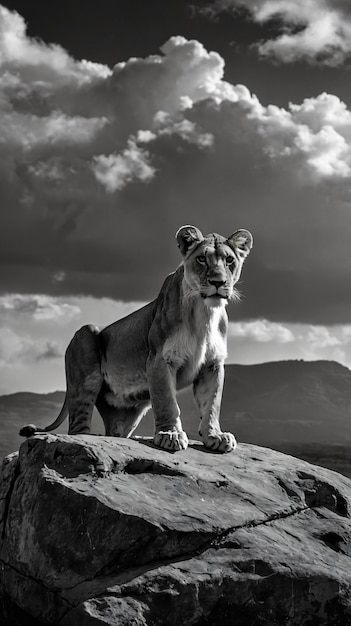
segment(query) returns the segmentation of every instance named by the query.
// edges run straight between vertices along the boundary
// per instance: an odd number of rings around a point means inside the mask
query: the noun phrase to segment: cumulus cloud
[[[47,45],[36,39],[27,38],[25,21],[17,12],[11,11],[0,5],[0,65],[5,68],[14,67],[20,72],[25,72],[29,68],[32,77],[45,77],[49,81],[50,75],[54,74],[53,78],[65,82],[76,82],[83,84],[101,78],[105,78],[111,73],[107,67],[102,65],[83,60],[78,62],[71,58],[65,50],[59,45]]]
[[[182,112],[192,108],[193,102],[188,98],[182,100],[180,111],[178,115],[171,115],[163,111],[159,111],[155,116],[153,122],[153,132],[147,131],[139,131],[138,136],[139,141],[147,143],[158,138],[167,137],[177,137],[186,142],[204,148],[212,146],[214,141],[214,136],[210,133],[206,132],[196,124],[183,116]]]
[[[39,361],[43,359],[48,359],[62,357],[62,353],[57,343],[52,341],[48,341],[42,340],[38,341],[33,339],[27,335],[18,335],[9,328],[5,327],[0,328],[0,366],[6,365],[10,365],[19,361],[27,363]]]
[[[0,313],[19,314],[30,315],[33,319],[38,321],[49,320],[53,320],[58,321],[63,318],[66,322],[78,316],[81,312],[79,307],[75,304],[70,304],[65,302],[60,299],[56,299],[46,295],[34,295],[8,294],[0,297]]]
[[[173,236],[182,223],[195,223],[205,232],[215,231],[230,235],[238,226],[252,229],[256,243],[243,272],[241,317],[322,323],[346,322],[351,306],[348,285],[351,263],[349,251],[349,180],[351,165],[351,115],[348,107],[335,96],[326,94],[284,107],[263,106],[245,85],[232,85],[224,80],[224,61],[218,53],[206,50],[202,43],[175,36],[164,45],[159,54],[118,63],[113,69],[75,60],[59,46],[50,46],[29,38],[22,17],[3,8],[0,43],[0,181],[3,199],[0,256],[7,269],[1,276],[0,292],[64,294],[82,294],[126,300],[149,300],[156,296],[165,276],[179,264],[179,255]]]
[[[340,331],[336,332],[332,330],[322,326],[309,326],[307,330],[306,337],[306,344],[313,350],[318,349],[322,349],[336,346],[340,346],[344,343],[340,336]],[[345,331],[346,329],[341,330],[341,335],[345,335]]]
[[[229,337],[248,337],[260,342],[267,342],[274,341],[280,343],[286,343],[294,341],[295,337],[291,330],[284,325],[260,319],[248,322],[232,322],[229,326]]]
[[[83,118],[79,116],[70,117],[56,111],[46,117],[35,115],[24,115],[18,112],[4,113],[1,117],[1,123],[2,143],[8,142],[10,148],[22,150],[25,154],[33,150],[45,149],[50,145],[59,150],[63,147],[69,148],[72,146],[89,144],[100,129],[104,127],[107,121],[105,118],[100,119],[96,118]]]
[[[215,0],[205,8],[204,12],[212,15],[222,11],[245,9],[251,18],[259,24],[271,24],[274,19],[277,36],[260,42],[257,46],[258,50],[261,55],[275,58],[283,62],[288,63],[303,59],[314,63],[318,62],[331,66],[337,66],[349,58],[351,54],[351,8],[348,0],[257,0],[253,2],[249,0]]]
[[[123,189],[127,183],[133,180],[138,180],[146,183],[152,179],[155,173],[155,169],[149,164],[148,159],[149,155],[147,151],[139,147],[134,139],[129,139],[127,148],[120,154],[100,155],[93,158],[93,170],[97,180],[104,185],[107,191],[111,193]]]
[[[351,325],[345,325],[330,326],[305,324],[280,324],[263,319],[249,321],[233,322],[229,323],[228,341],[229,361],[249,364],[259,361],[294,359],[315,360],[324,359],[337,361],[351,368]]]

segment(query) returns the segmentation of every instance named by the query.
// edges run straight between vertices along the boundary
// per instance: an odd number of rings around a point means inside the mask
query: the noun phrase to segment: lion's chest
[[[227,354],[226,337],[222,335],[219,329],[219,312],[211,312],[207,315],[197,315],[191,324],[185,324],[174,332],[165,342],[162,353],[164,359],[177,371],[177,388],[182,388],[191,384],[197,376],[202,366],[207,362],[215,360],[224,360]]]

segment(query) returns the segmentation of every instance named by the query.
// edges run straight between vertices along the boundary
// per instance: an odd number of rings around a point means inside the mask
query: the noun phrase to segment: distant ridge
[[[235,429],[238,437],[245,442],[254,439],[255,443],[268,444],[275,442],[315,442],[351,443],[351,371],[346,367],[334,361],[294,361],[290,360],[251,365],[227,365],[224,400],[222,407],[222,416],[226,424],[234,418]]]
[[[44,426],[57,416],[63,402],[65,392],[61,391],[57,391],[45,394],[41,394],[24,391],[0,396],[0,457],[1,457],[17,449],[23,440],[17,435],[20,428],[29,422],[35,422],[39,426]]]
[[[13,403],[17,399],[20,401],[35,401],[39,399],[43,400],[54,401],[52,402],[60,401],[63,399],[65,392],[57,390],[52,392],[44,393],[37,393],[33,392],[25,391],[16,392],[11,394],[5,394],[0,397],[1,401],[7,402],[7,398],[9,403]]]

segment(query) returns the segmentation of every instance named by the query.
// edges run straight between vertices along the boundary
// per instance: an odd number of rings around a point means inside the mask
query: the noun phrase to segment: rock
[[[19,625],[40,623],[64,626],[142,626],[184,625],[211,626],[308,625],[331,626],[351,624],[351,481],[339,474],[271,450],[242,443],[234,454],[218,455],[209,452],[200,444],[193,442],[188,450],[175,453],[155,449],[148,439],[132,440],[92,436],[42,435],[26,440],[18,453],[5,457],[0,473],[0,503],[1,563],[0,592],[4,615],[2,623]]]

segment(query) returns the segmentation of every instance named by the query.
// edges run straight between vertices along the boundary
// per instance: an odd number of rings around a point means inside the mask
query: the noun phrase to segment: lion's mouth
[[[202,293],[201,296],[205,299],[209,298],[212,299],[228,299],[228,295],[222,294],[218,292],[211,294],[206,294]]]

